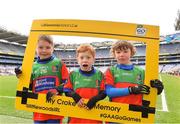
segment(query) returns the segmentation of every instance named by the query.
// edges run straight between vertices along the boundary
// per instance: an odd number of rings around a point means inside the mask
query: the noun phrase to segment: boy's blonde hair
[[[133,45],[133,44],[127,41],[118,41],[112,45],[110,52],[113,57],[115,57],[115,51],[120,50],[125,50],[130,49],[131,53],[131,57],[136,53],[136,49]]]
[[[89,51],[94,58],[95,58],[95,53],[96,55],[95,49],[89,44],[82,44],[77,48],[76,53],[76,57],[78,57],[78,54],[84,52],[88,51],[88,53]]]
[[[54,47],[54,45],[53,38],[49,35],[40,35],[38,39],[38,42],[44,40],[42,41],[46,41]]]

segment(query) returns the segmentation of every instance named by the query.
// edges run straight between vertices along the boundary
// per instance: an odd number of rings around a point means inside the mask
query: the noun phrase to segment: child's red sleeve
[[[110,85],[112,85],[113,87],[114,83],[114,78],[110,70],[110,68],[108,68],[105,73],[105,84]]]
[[[64,89],[73,89],[73,86],[71,81],[72,73],[72,71],[69,75],[67,82],[66,84],[65,82]]]
[[[66,83],[68,79],[69,74],[68,71],[67,67],[66,67],[65,63],[62,62],[61,74],[62,76],[62,83]]]
[[[102,74],[102,78],[100,86],[100,90],[105,90],[105,80],[103,72]]]

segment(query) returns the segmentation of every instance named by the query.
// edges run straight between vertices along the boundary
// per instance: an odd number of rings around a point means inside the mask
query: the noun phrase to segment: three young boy
[[[133,65],[130,59],[136,52],[135,47],[130,43],[126,41],[118,41],[112,46],[111,51],[114,57],[117,60],[117,64],[107,69],[105,73],[105,79],[102,72],[94,68],[93,66],[95,59],[95,52],[94,48],[90,45],[81,45],[77,48],[76,52],[76,56],[78,63],[80,67],[77,69],[71,72],[69,76],[68,81],[61,82],[65,83],[63,91],[67,96],[72,97],[78,106],[87,109],[91,109],[95,106],[96,102],[105,98],[107,94],[111,101],[121,103],[125,103],[138,105],[142,105],[142,94],[148,94],[150,91],[150,87],[144,85],[144,70],[138,67]],[[86,119],[74,118],[70,118],[69,123],[103,123],[100,121]],[[152,86],[158,88],[158,94],[162,93],[163,87],[162,82],[156,79],[151,81]],[[50,90],[49,97],[53,96],[53,90]],[[87,104],[84,104],[84,99],[89,99]],[[68,76],[63,76],[63,72],[59,77],[67,77]],[[42,54],[43,57],[47,55]],[[54,88],[58,86],[56,84]],[[63,78],[61,79],[67,79]],[[66,71],[65,67],[64,68]]]

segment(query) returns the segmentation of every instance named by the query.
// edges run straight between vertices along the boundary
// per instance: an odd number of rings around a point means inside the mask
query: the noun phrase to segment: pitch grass
[[[161,74],[163,82],[165,86],[165,94],[167,102],[167,104],[169,112],[157,111],[156,110],[156,115],[155,122],[158,123],[170,123],[168,124],[175,123],[180,123],[180,98],[180,77],[170,76],[172,75]],[[0,123],[33,123],[32,118],[32,114],[31,112],[21,111],[15,109],[15,99],[13,98],[6,98],[0,97]],[[15,76],[0,76],[0,96],[15,96],[16,92],[16,88],[17,82],[18,81]],[[157,105],[157,110],[162,110],[161,97],[162,96],[158,96]],[[67,118],[63,121],[66,122]]]
[[[32,123],[32,113],[24,111],[16,110],[15,107],[15,99],[13,98],[6,98],[0,97],[0,123]],[[17,79],[15,76],[0,76],[0,96],[10,96],[15,97],[16,93],[16,88],[18,80]]]
[[[180,123],[180,77],[173,76],[165,74],[161,74],[163,82],[165,86],[165,93],[167,105],[169,112],[157,111],[156,113],[156,117],[155,122],[160,123],[170,123],[168,124],[176,123]],[[157,104],[157,108],[160,109],[161,109],[160,106],[161,104]],[[158,98],[157,103],[162,99],[160,98]]]

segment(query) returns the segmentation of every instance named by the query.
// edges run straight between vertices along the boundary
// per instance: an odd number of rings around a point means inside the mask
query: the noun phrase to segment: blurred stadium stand
[[[6,30],[0,28],[0,75],[5,73],[8,74],[13,74],[14,67],[15,67],[22,64],[23,57],[25,50],[28,37],[15,33],[6,31]],[[160,48],[159,67],[159,71],[163,72],[167,72],[172,70],[172,69],[176,70],[180,69],[180,33],[175,33],[177,34],[173,34],[166,36],[161,36],[160,39]],[[92,42],[91,45],[95,46],[96,52],[96,59],[95,66],[101,68],[101,70],[104,70],[109,66],[113,65],[117,62],[111,56],[109,52],[111,46],[113,42],[111,41],[106,41],[102,42]],[[62,58],[62,59],[70,70],[76,67],[78,67],[78,65],[75,58],[75,52],[76,48],[81,44],[68,44],[66,45],[62,43],[58,43],[60,44],[55,44],[55,49],[54,53],[57,57]],[[137,42],[139,43],[135,43],[135,45],[137,49],[137,51],[136,55],[132,58],[132,62],[137,65],[139,65],[143,68],[145,68],[145,53],[146,48],[145,44],[141,43]],[[167,40],[167,36],[169,38],[170,36],[171,40],[172,41]]]

